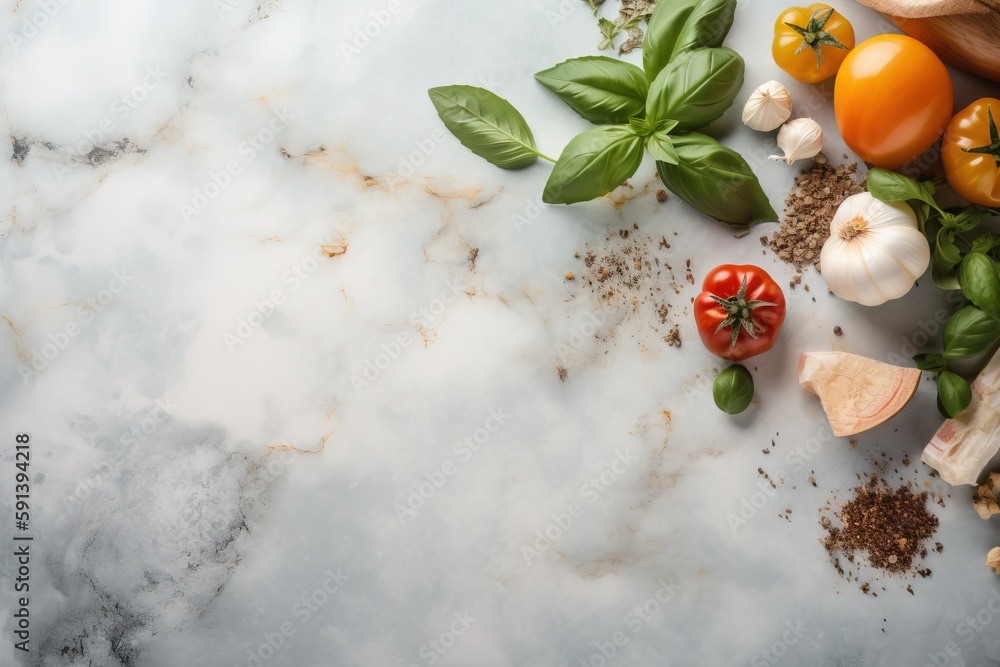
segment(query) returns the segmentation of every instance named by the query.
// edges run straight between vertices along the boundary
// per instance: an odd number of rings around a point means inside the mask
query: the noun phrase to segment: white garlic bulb
[[[784,151],[784,155],[771,155],[770,160],[784,160],[789,164],[801,159],[813,158],[823,149],[823,138],[822,129],[818,123],[810,118],[798,118],[784,124],[779,131],[777,137],[777,145]]]
[[[821,251],[822,276],[832,292],[841,298],[870,306],[875,306],[905,295],[928,267],[930,260],[929,244],[924,235],[918,228],[916,217],[912,209],[905,203],[886,204],[868,193],[864,192],[845,198],[831,220],[829,237]]]
[[[770,131],[776,129],[790,117],[792,109],[791,96],[787,88],[777,81],[771,80],[758,87],[751,95],[744,107],[742,118],[743,123],[752,129],[760,131]]]

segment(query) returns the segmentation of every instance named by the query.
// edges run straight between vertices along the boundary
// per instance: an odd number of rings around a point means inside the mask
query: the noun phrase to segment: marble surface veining
[[[704,273],[720,262],[759,263],[785,285],[795,272],[757,241],[777,225],[762,224],[742,239],[673,198],[658,204],[653,164],[647,157],[628,188],[599,201],[562,208],[539,203],[548,164],[506,173],[474,156],[443,130],[425,90],[451,82],[485,86],[511,101],[526,116],[543,151],[553,155],[587,124],[533,80],[532,73],[570,57],[598,53],[596,21],[582,0],[515,0],[511,2],[219,0],[160,3],[7,0],[0,12],[2,129],[11,139],[0,166],[0,439],[4,440],[0,503],[7,540],[13,511],[13,434],[27,431],[32,440],[31,654],[14,650],[16,558],[5,544],[0,562],[0,665],[279,666],[823,665],[827,666],[1000,665],[1000,583],[982,561],[999,534],[971,511],[969,488],[950,489],[919,463],[920,450],[939,423],[929,380],[901,416],[854,440],[833,437],[816,398],[796,385],[795,362],[802,351],[840,349],[897,362],[934,345],[935,318],[955,307],[926,279],[906,297],[875,310],[836,300],[811,268],[787,295],[790,311],[778,346],[752,362],[759,397],[744,416],[727,418],[712,405],[709,379],[722,365],[699,344],[689,307]],[[943,494],[930,579],[858,570],[877,597],[837,574],[821,544],[820,513],[873,471]],[[798,169],[766,160],[775,140],[742,127],[738,113],[755,85],[775,77],[789,83],[798,111],[824,124],[831,161],[845,162],[831,107],[832,86],[793,85],[768,56],[771,22],[784,3],[741,0],[728,45],[745,55],[747,82],[734,106],[710,131],[748,156],[777,208]],[[661,264],[611,299],[587,283],[586,253],[621,254],[627,249]],[[847,0],[836,3],[864,38],[889,28],[875,13]],[[986,83],[955,71],[957,107],[990,91]],[[682,347],[663,341],[676,324]]]

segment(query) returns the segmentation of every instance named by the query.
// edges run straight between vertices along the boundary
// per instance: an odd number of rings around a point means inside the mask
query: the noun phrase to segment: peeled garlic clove
[[[813,158],[823,149],[823,139],[822,130],[819,124],[810,118],[799,118],[788,122],[782,126],[777,135],[777,145],[785,152],[784,156],[774,155],[770,156],[770,160],[784,160],[789,164],[801,159]]]
[[[779,82],[772,80],[761,85],[752,93],[744,108],[742,118],[743,123],[752,129],[760,131],[770,131],[776,129],[790,117],[792,108],[790,92]]]

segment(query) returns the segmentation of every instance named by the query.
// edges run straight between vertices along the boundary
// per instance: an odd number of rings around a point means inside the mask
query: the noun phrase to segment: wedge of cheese
[[[886,421],[900,411],[909,401],[916,391],[921,373],[918,369],[898,367],[848,352],[805,352],[799,357],[798,376],[800,385],[819,396],[835,436],[850,436],[870,429]]]
[[[972,398],[969,406],[953,419],[946,420],[925,448],[921,458],[926,463],[937,470],[944,480],[954,485],[968,484],[975,485],[983,470],[1000,448],[1000,373],[1000,352],[997,352],[986,367],[972,384]]]

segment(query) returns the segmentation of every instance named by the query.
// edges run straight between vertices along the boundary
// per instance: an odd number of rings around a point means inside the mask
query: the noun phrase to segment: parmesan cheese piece
[[[972,398],[969,406],[953,419],[946,420],[925,448],[921,460],[936,469],[944,480],[954,485],[974,485],[985,467],[1000,448],[1000,365],[1000,352],[998,352],[972,384]]]
[[[850,436],[870,429],[886,421],[900,411],[914,395],[920,378],[920,370],[913,368],[904,368],[843,352],[807,352],[800,356],[798,367],[799,382],[805,388],[818,395],[836,436]]]

